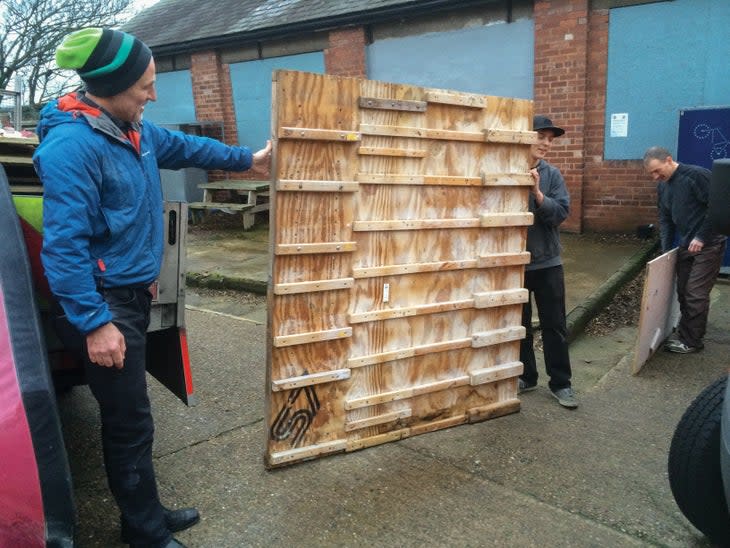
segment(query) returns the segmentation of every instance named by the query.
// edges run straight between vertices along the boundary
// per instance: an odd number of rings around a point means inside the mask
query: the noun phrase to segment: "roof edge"
[[[194,52],[202,50],[224,48],[228,46],[239,45],[243,42],[252,42],[275,39],[289,36],[293,33],[303,33],[329,30],[335,28],[370,24],[407,15],[418,15],[430,11],[443,11],[497,2],[497,0],[411,0],[410,2],[399,5],[316,19],[251,31],[156,46],[149,46],[154,55],[160,56]]]

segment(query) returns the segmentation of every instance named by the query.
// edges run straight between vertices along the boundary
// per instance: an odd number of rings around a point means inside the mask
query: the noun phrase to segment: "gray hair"
[[[644,165],[648,164],[652,160],[657,159],[655,160],[665,161],[669,157],[671,157],[671,154],[666,148],[658,146],[653,146],[648,149],[645,153],[643,159]]]

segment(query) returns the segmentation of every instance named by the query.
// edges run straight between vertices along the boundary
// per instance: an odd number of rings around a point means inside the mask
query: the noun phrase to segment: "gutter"
[[[173,55],[211,49],[223,49],[229,47],[239,47],[245,43],[286,38],[292,35],[316,32],[351,26],[363,26],[408,16],[410,17],[432,12],[436,12],[496,3],[498,0],[413,0],[407,3],[371,10],[344,14],[244,32],[149,47],[155,56]],[[511,15],[511,0],[506,8]]]

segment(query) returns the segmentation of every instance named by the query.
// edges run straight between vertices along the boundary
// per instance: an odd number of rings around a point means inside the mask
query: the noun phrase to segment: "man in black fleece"
[[[657,187],[660,233],[662,252],[678,247],[676,274],[677,278],[677,292],[681,314],[676,336],[668,340],[665,346],[666,350],[678,353],[691,353],[702,349],[710,302],[710,292],[719,273],[725,251],[726,237],[712,232],[707,214],[711,171],[702,167],[675,162],[667,149],[660,147],[650,147],[644,155],[644,167],[654,181],[658,181]]]
[[[575,409],[578,405],[571,383],[572,372],[568,350],[565,304],[565,289],[559,233],[559,225],[568,217],[570,200],[564,180],[559,170],[544,159],[551,148],[554,139],[563,135],[566,131],[553,125],[552,121],[544,116],[534,116],[532,129],[538,132],[538,142],[531,146],[531,174],[534,181],[529,200],[529,209],[534,215],[534,224],[528,228],[526,248],[531,254],[531,260],[525,269],[525,286],[529,291],[528,301],[523,307],[522,323],[526,330],[526,338],[521,341],[520,359],[524,365],[524,371],[519,380],[519,393],[527,392],[537,388],[538,374],[533,346],[532,313],[531,298],[535,299],[542,334],[544,359],[551,393],[564,408]]]

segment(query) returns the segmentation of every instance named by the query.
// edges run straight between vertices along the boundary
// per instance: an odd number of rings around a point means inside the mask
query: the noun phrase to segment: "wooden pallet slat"
[[[351,399],[345,402],[345,409],[352,410],[405,399],[458,387],[469,385],[470,379],[469,374],[406,388]]]
[[[358,154],[363,155],[393,157],[416,158],[423,158],[427,156],[427,151],[423,149],[403,149],[391,147],[364,147],[362,146],[358,148]]]
[[[335,253],[345,253],[357,251],[357,242],[353,241],[343,241],[341,242],[320,242],[289,244],[277,244],[274,251],[275,255],[299,255],[312,254]]]
[[[356,181],[336,181],[314,180],[278,180],[275,186],[277,191],[294,191],[317,192],[357,192],[360,184]]]
[[[358,103],[361,108],[387,110],[392,110],[410,112],[426,112],[427,106],[427,102],[423,101],[386,99],[370,97],[360,97]]]
[[[474,307],[474,299],[465,299],[463,300],[442,302],[387,309],[376,310],[360,313],[354,313],[349,316],[349,322],[354,324],[374,321],[378,321],[422,315],[453,311]]]
[[[473,338],[462,338],[464,339],[451,340],[411,347],[364,356],[350,358],[347,363],[349,368],[354,368],[380,364],[423,355],[473,347]]]
[[[274,285],[274,293],[277,295],[288,295],[295,294],[348,289],[354,286],[354,278],[341,278],[339,279],[328,279],[302,282],[280,283]]]
[[[533,131],[523,131],[499,129],[484,129],[484,137],[487,143],[506,143],[524,145],[528,145],[537,144],[537,133]]]
[[[476,142],[483,142],[485,139],[484,132],[451,130],[431,128],[370,124],[360,124],[360,134],[365,135],[400,137],[441,140]]]
[[[470,384],[473,386],[489,383],[521,375],[524,367],[522,362],[516,361],[497,365],[493,367],[484,368],[476,370],[470,372]]]
[[[303,387],[349,379],[351,375],[351,369],[337,369],[339,370],[321,372],[272,381],[271,386],[272,391],[276,391],[290,390]]]
[[[462,93],[438,91],[430,91],[426,92],[426,102],[473,108],[485,108],[487,105],[487,98],[481,95]]]
[[[399,220],[367,221],[357,221],[353,223],[353,231],[359,232],[364,231],[387,231],[448,229],[459,228],[477,228],[484,226],[482,220],[478,218],[459,218],[455,219],[421,219]],[[504,226],[494,224],[486,226]],[[506,216],[505,219],[510,220]]]
[[[273,342],[275,347],[282,347],[326,341],[343,339],[352,336],[352,328],[349,327],[345,328],[340,328],[324,330],[313,332],[300,333],[289,335],[275,336]]]
[[[522,326],[513,326],[482,332],[476,333],[472,335],[472,346],[478,348],[500,344],[507,342],[516,341],[525,337],[525,328]]]
[[[307,128],[283,127],[279,129],[278,137],[281,139],[300,139],[305,140],[328,141],[357,142],[361,140],[361,136],[360,132],[354,131],[347,131],[327,129]]]
[[[388,265],[369,267],[353,268],[353,278],[357,279],[387,276],[391,276],[443,271],[462,270],[478,267],[478,259],[466,259],[464,260],[443,261],[423,263],[412,263],[397,265]]]
[[[502,290],[477,293],[473,295],[474,306],[479,309],[518,304],[526,303],[529,298],[529,293],[527,289],[521,288],[516,289]]]
[[[411,417],[413,411],[409,408],[399,410],[361,419],[346,422],[344,428],[346,432],[350,432],[361,429],[397,421],[401,419]]]
[[[511,212],[495,212],[493,213],[482,213],[480,216],[480,226],[485,228],[519,226],[528,226],[533,224],[534,218],[532,212],[519,212],[515,213]]]
[[[439,185],[462,186],[478,186],[484,184],[483,178],[479,177],[451,176],[431,176],[425,175],[419,176],[403,174],[392,174],[358,173],[358,182],[365,184],[407,185]]]

